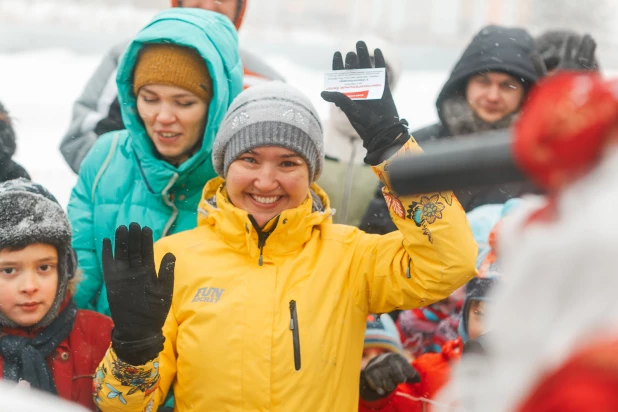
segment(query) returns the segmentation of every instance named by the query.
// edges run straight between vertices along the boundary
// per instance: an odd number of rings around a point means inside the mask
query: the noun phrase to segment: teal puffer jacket
[[[73,231],[72,241],[83,276],[74,297],[79,308],[89,309],[110,315],[102,274],[101,255],[102,240],[106,237],[113,239],[116,227],[134,222],[151,227],[156,240],[167,235],[197,227],[197,207],[205,183],[216,175],[211,162],[212,145],[221,122],[231,102],[242,90],[243,71],[239,55],[236,30],[228,18],[217,13],[196,9],[173,8],[161,12],[136,37],[128,46],[119,64],[117,78],[120,105],[126,130],[108,133],[100,138],[92,148],[81,166],[78,181],[72,192],[68,212]],[[132,90],[132,74],[141,47],[145,44],[162,42],[191,47],[197,50],[206,62],[213,81],[213,97],[209,107],[207,124],[201,148],[187,161],[176,167],[159,158],[138,115],[135,96]]]

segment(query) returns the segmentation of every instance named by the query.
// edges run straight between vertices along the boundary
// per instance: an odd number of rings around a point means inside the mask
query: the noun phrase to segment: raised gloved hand
[[[333,103],[343,111],[363,141],[363,145],[367,150],[367,155],[364,160],[366,164],[375,165],[381,163],[390,152],[403,145],[410,138],[406,127],[409,123],[404,119],[400,119],[390,89],[387,76],[383,97],[378,100],[358,100],[354,101],[342,93],[338,92],[322,92],[322,98],[327,101]],[[346,55],[345,70],[360,69],[368,69],[373,68],[367,46],[362,40],[356,44],[357,53],[351,52]],[[344,70],[343,58],[340,52],[335,52],[333,59],[333,70]],[[374,55],[376,68],[386,68],[384,57],[380,49],[376,49]]]
[[[538,76],[543,77],[550,72],[552,73],[560,71],[594,71],[599,70],[595,59],[596,42],[590,35],[587,34],[582,37],[575,35],[568,36],[559,51],[554,47],[552,47],[542,53],[535,51],[530,55]]]
[[[580,41],[578,36],[569,36],[564,43],[560,61],[557,67],[557,70],[568,70],[583,71],[596,70],[595,53],[597,45],[594,39],[589,34],[585,34]]]
[[[115,325],[112,337],[112,346],[118,357],[123,361],[133,365],[141,365],[156,357],[163,348],[164,339],[162,329],[171,306],[174,286],[175,255],[168,253],[163,257],[158,277],[155,268],[152,230],[146,226],[142,229],[138,223],[131,223],[128,230],[126,226],[119,226],[115,235],[115,251],[113,255],[110,238],[103,239],[102,260],[104,276],[111,315]]]
[[[374,401],[385,397],[394,391],[399,384],[406,383],[417,383],[422,380],[417,372],[403,356],[395,353],[386,353],[378,356],[371,360],[361,373],[360,386],[360,395],[363,400],[368,401]]]

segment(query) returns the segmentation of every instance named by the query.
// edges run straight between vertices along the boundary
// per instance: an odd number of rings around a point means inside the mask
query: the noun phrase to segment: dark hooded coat
[[[527,92],[536,82],[538,77],[531,55],[535,50],[534,40],[524,29],[495,26],[487,26],[478,33],[464,52],[441,91],[436,102],[437,111],[440,119],[438,123],[414,131],[412,135],[422,147],[424,143],[440,139],[510,127],[517,113],[508,116],[493,124],[486,123],[476,116],[466,100],[465,93],[468,79],[477,73],[502,72],[513,76],[521,82]],[[509,199],[534,190],[529,184],[517,183],[484,187],[478,187],[455,191],[455,195],[467,212],[481,205],[503,203]],[[387,233],[394,229],[384,200],[380,191],[370,204],[361,222],[360,228],[371,233]]]

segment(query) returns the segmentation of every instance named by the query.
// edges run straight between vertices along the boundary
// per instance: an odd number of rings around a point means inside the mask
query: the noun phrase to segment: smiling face
[[[296,153],[284,148],[272,146],[263,146],[251,150],[242,154],[230,164],[226,178],[226,187],[230,201],[237,207],[246,211],[253,216],[259,226],[263,227],[268,221],[285,210],[295,208],[301,205],[307,197],[309,192],[309,168],[304,159]]]
[[[58,255],[57,250],[54,246],[46,244],[32,244],[21,250],[14,250],[4,249],[0,250],[0,312],[10,320],[23,327],[29,327],[40,321],[47,313],[54,302],[58,286]]]
[[[524,94],[524,86],[514,77],[504,73],[494,72],[490,72],[485,74],[479,74],[472,77],[468,80],[466,91],[466,98],[472,108],[479,118],[488,123],[494,123],[518,110],[523,100]]]
[[[179,87],[167,85],[148,85],[140,88],[137,97],[137,108],[146,130],[158,153],[168,162],[177,166],[181,164],[192,156],[203,136],[207,120],[208,105],[194,94]]]

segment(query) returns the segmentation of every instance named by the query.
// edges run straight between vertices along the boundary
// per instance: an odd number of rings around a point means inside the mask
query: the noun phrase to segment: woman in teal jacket
[[[160,12],[136,37],[128,46],[118,67],[117,82],[122,115],[126,130],[108,133],[98,140],[81,165],[78,181],[72,192],[68,212],[73,230],[72,241],[83,276],[74,298],[79,307],[110,315],[102,273],[101,260],[101,241],[106,237],[112,238],[116,227],[134,222],[152,227],[155,239],[196,227],[197,206],[205,183],[216,175],[211,162],[211,152],[215,136],[230,104],[242,90],[242,66],[239,56],[236,30],[228,18],[220,14],[199,9],[175,9]],[[182,130],[182,120],[176,120],[171,113],[166,120],[152,122],[149,113],[168,109],[151,109],[169,97],[156,95],[158,84],[174,85],[195,92],[186,94],[196,102],[200,97],[204,111],[198,123],[201,127],[194,134],[199,140],[179,157],[169,156],[168,149],[174,150],[177,138],[173,132]],[[183,111],[192,101],[184,102],[172,95],[168,111]],[[147,93],[138,88],[138,83],[152,88]],[[199,77],[208,81],[186,83],[191,79]]]

